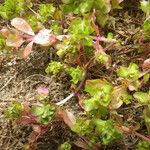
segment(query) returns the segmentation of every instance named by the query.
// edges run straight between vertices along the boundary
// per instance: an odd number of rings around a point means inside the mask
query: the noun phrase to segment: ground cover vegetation
[[[150,14],[150,1],[142,0],[137,2],[137,9],[142,16],[141,24],[137,27],[132,35],[134,43],[130,45],[138,45],[133,56],[129,54],[129,60],[117,62],[117,57],[121,53],[128,56],[128,52],[117,52],[118,49],[123,47],[122,43],[123,39],[117,37],[116,32],[127,39],[126,35],[116,29],[117,19],[112,15],[124,9],[128,2],[125,0],[68,0],[45,2],[26,0],[4,0],[0,6],[0,15],[1,19],[0,28],[0,49],[2,54],[1,67],[3,64],[4,59],[11,59],[18,58],[27,61],[39,48],[46,52],[48,48],[52,48],[50,53],[56,57],[52,59],[43,67],[45,79],[51,76],[57,79],[63,75],[67,77],[67,81],[69,84],[69,93],[62,99],[56,102],[52,102],[50,97],[51,89],[45,86],[39,86],[36,90],[37,92],[33,102],[22,102],[16,99],[7,103],[1,114],[5,116],[5,119],[11,120],[14,124],[18,124],[22,126],[31,126],[31,132],[27,142],[24,142],[23,149],[38,149],[38,140],[44,135],[54,128],[55,124],[63,122],[68,126],[68,129],[72,135],[73,139],[69,139],[63,143],[59,143],[55,149],[64,150],[78,149],[93,150],[106,149],[118,142],[124,141],[125,137],[129,135],[135,137],[134,149],[141,150],[150,150],[150,69]],[[133,117],[126,119],[128,108],[135,110],[140,108],[140,115],[136,113],[136,119],[132,121]],[[75,105],[71,107],[79,106],[75,113],[65,107],[72,101],[75,96]],[[103,70],[103,75],[100,75],[101,70]],[[5,89],[5,84],[0,90]],[[38,59],[34,55],[34,60]]]

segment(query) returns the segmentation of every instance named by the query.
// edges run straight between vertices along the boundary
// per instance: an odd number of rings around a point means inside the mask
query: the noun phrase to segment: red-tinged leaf
[[[17,48],[21,46],[24,42],[24,41],[20,35],[16,34],[9,34],[8,38],[6,40],[6,45],[12,47],[16,47]]]
[[[41,30],[40,30],[38,34],[34,37],[33,42],[39,44],[43,46],[47,46],[51,45],[56,42],[56,37],[55,36],[50,34],[51,32],[51,30],[45,29]]]
[[[58,114],[69,127],[72,128],[76,121],[76,119],[74,115],[73,114],[73,113],[66,111],[60,110],[58,113]]]
[[[150,69],[150,59],[146,59],[143,64],[143,69]]]
[[[24,33],[34,36],[35,35],[31,27],[30,26],[24,19],[20,18],[14,18],[13,20],[12,18],[11,25],[13,26],[17,29],[23,32]]]
[[[38,94],[48,94],[49,93],[49,89],[45,87],[38,87],[37,90]]]
[[[39,134],[40,135],[44,134],[49,128],[49,125],[32,125],[32,127],[33,131]]]
[[[27,58],[32,51],[33,43],[34,42],[30,42],[25,48],[23,52],[23,58]]]
[[[23,112],[19,121],[20,124],[24,126],[31,124],[37,123],[37,117],[32,115],[31,112]]]
[[[5,27],[6,28],[2,28],[0,31],[0,32],[3,36],[7,38],[9,36],[10,32],[10,30],[9,29]]]
[[[88,146],[87,147],[87,143],[80,139],[81,140],[73,142],[76,146],[82,148],[86,150],[90,150]]]

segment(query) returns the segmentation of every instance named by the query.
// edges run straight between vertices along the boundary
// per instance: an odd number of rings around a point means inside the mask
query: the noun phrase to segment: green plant
[[[13,101],[11,105],[10,104],[4,112],[5,116],[12,119],[18,119],[20,116],[23,109],[22,105],[20,105],[22,104],[17,101]]]
[[[98,23],[102,26],[104,26],[108,20],[109,16],[109,11],[110,13],[111,8],[115,8],[120,9],[119,3],[123,2],[122,1],[116,0],[112,0],[112,4],[109,0],[83,0],[85,1],[78,0],[80,1],[72,0],[62,0],[62,1],[64,4],[62,8],[64,13],[68,13],[73,12],[74,14],[83,15],[91,12],[93,10],[91,9],[96,9],[96,15]]]
[[[61,145],[58,150],[71,150],[71,146],[69,142],[66,142],[62,144]]]
[[[145,0],[142,0],[141,3],[141,7],[142,11],[146,14],[146,18],[143,25],[145,37],[146,39],[150,39],[150,2]]]
[[[0,5],[0,16],[5,19],[9,19],[13,18],[17,16],[20,16],[21,14],[21,13],[25,12],[28,8],[29,7],[33,6],[32,5],[32,3],[30,2],[25,1],[27,0],[14,0],[16,1],[9,0],[5,0],[3,4]]]
[[[3,28],[0,31],[2,35],[0,38],[0,47],[2,50],[6,43],[6,46],[18,49],[24,46],[23,43],[28,43],[23,52],[23,58],[27,58],[32,51],[32,47],[36,44],[38,44],[42,47],[52,46],[55,50],[58,60],[52,60],[44,71],[48,74],[52,74],[55,76],[59,76],[62,72],[70,75],[73,92],[61,101],[55,104],[50,104],[49,90],[45,87],[41,87],[37,89],[38,95],[35,99],[39,101],[34,105],[26,106],[14,101],[5,111],[5,115],[10,118],[17,120],[21,125],[31,125],[33,130],[31,137],[31,141],[34,143],[38,138],[48,130],[55,120],[63,120],[79,137],[79,141],[75,141],[74,144],[85,149],[98,150],[101,146],[110,144],[123,137],[123,134],[133,134],[150,142],[148,138],[137,133],[135,128],[123,122],[121,116],[117,110],[121,107],[123,108],[130,105],[128,104],[134,105],[135,99],[138,104],[143,105],[144,109],[143,114],[148,133],[150,132],[149,117],[150,119],[150,95],[149,97],[150,92],[141,92],[140,87],[149,81],[149,58],[143,64],[143,72],[138,64],[130,63],[128,67],[120,66],[118,70],[112,66],[114,59],[111,60],[111,53],[106,51],[113,47],[117,47],[118,41],[114,38],[112,33],[108,32],[105,38],[105,33],[101,32],[101,28],[108,22],[110,13],[112,9],[120,9],[120,3],[124,0],[77,0],[62,0],[63,4],[58,7],[54,7],[53,4],[40,4],[38,8],[37,13],[30,9],[35,14],[26,15],[23,17],[27,19],[20,18],[20,11],[26,11],[30,6],[28,2],[26,5],[24,0],[11,1],[5,0],[4,4],[1,5],[0,15],[4,18],[8,19],[12,17],[16,17],[11,20],[11,27]],[[83,110],[83,116],[76,117],[70,112],[61,109],[58,105],[62,105],[72,98],[73,96],[77,96],[79,100],[79,104]],[[146,14],[146,19],[144,23],[144,29],[146,37],[149,38],[149,2],[145,1],[141,1],[141,8]],[[71,149],[70,142],[66,142],[60,146],[60,150],[67,150]],[[111,81],[108,75],[101,75],[101,68],[103,73],[108,71],[115,76],[115,81]],[[139,142],[138,149],[150,146],[145,142]],[[15,9],[16,2],[19,4]],[[95,66],[100,68],[96,71]],[[47,30],[44,25],[48,26]]]
[[[137,150],[146,150],[150,149],[150,143],[146,141],[142,140],[138,142],[140,143],[137,144]]]
[[[121,66],[119,70],[117,72],[118,76],[119,76],[126,79],[131,80],[135,80],[139,78],[139,74],[140,74],[138,65],[133,63],[130,63],[129,67],[127,68],[128,67],[123,67]]]
[[[115,128],[113,122],[110,120],[106,120],[98,119],[94,118],[90,120],[85,120],[81,118],[79,118],[76,122],[76,123],[72,128],[73,131],[78,133],[87,138],[88,138],[88,144],[92,149],[93,145],[100,143],[98,144],[104,144],[106,145],[119,138],[122,137],[122,133],[116,129]]]
[[[38,117],[38,121],[42,124],[48,124],[53,118],[55,114],[55,107],[52,106],[48,104],[49,105],[39,106],[34,106],[31,108],[31,112],[36,116]]]
[[[55,6],[54,8],[53,4],[41,4],[40,3],[38,12],[40,16],[39,20],[40,19],[42,22],[42,23],[46,22],[51,16],[53,19],[53,15],[55,11]]]
[[[0,36],[0,50],[2,50],[5,46],[5,39],[4,38]]]

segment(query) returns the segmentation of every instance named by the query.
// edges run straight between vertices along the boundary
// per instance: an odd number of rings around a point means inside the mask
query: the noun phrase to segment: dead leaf
[[[72,128],[76,121],[76,119],[74,115],[72,115],[74,114],[68,111],[60,110],[58,113],[58,114],[69,127]]]
[[[110,109],[116,109],[120,108],[123,103],[123,99],[122,101],[121,96],[125,91],[126,93],[126,87],[122,86],[116,86],[116,88],[115,86],[111,95],[111,101],[110,106],[109,104]]]
[[[15,27],[17,29],[23,32],[23,33],[27,33],[26,34],[34,36],[35,34],[30,26],[24,19],[20,18],[15,18],[11,20],[11,25]]]

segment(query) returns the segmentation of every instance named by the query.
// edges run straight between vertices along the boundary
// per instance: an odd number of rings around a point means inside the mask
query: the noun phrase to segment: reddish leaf
[[[76,120],[75,115],[74,117],[73,113],[66,111],[60,110],[58,113],[65,123],[66,123],[71,129],[74,124],[75,124]]]
[[[23,58],[27,58],[30,53],[32,52],[33,42],[30,42],[25,48],[23,52]]]
[[[33,42],[39,44],[43,46],[48,46],[54,43],[55,41],[56,43],[56,37],[55,36],[50,34],[51,32],[52,31],[47,29],[43,29],[41,30],[40,30],[38,34],[34,37]]]
[[[31,124],[37,123],[37,117],[34,116],[30,113],[32,112],[23,112],[19,121],[20,124],[24,126]]]
[[[143,64],[143,69],[150,69],[150,59],[146,59]]]
[[[17,48],[19,47],[23,44],[24,40],[19,36],[21,35],[15,34],[9,34],[8,38],[6,40],[6,45],[12,47],[16,47]]]
[[[21,18],[14,18],[13,20],[12,18],[11,25],[13,26],[17,29],[27,34],[34,36],[35,35],[29,24],[23,19]]]
[[[38,94],[48,94],[49,93],[49,89],[45,87],[38,87],[37,90]]]
[[[87,145],[87,143],[80,139],[80,140],[73,142],[75,145],[86,150],[90,150],[89,149]]]

